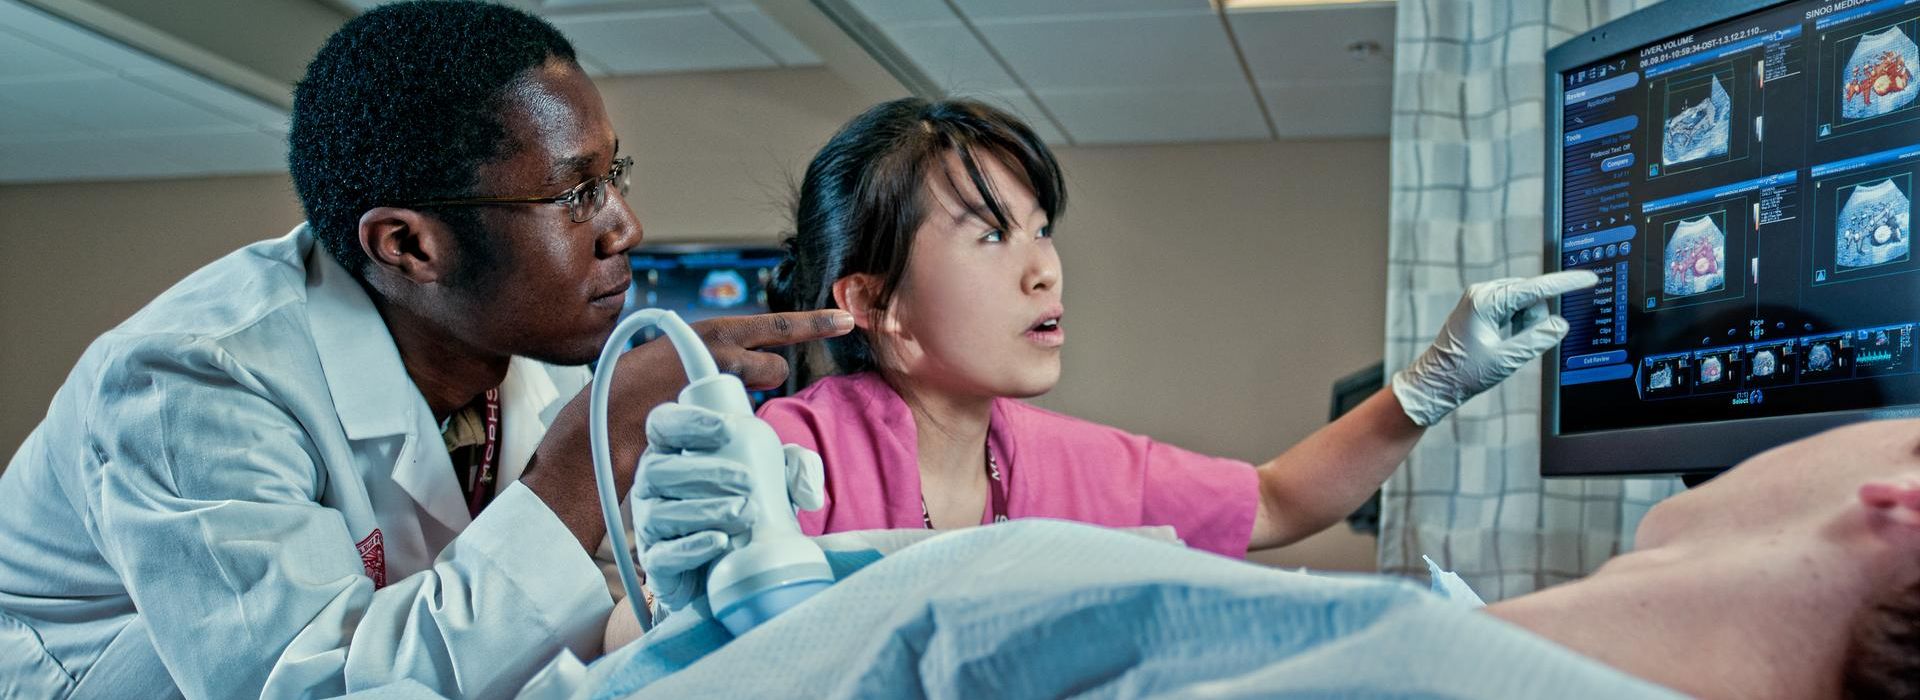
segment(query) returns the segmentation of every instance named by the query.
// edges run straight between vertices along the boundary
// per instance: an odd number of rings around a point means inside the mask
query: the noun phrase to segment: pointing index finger
[[[1521,285],[1521,290],[1532,295],[1534,302],[1592,287],[1599,283],[1599,275],[1587,270],[1568,270],[1539,276],[1531,279]]]
[[[767,348],[801,343],[844,335],[854,328],[852,315],[838,308],[809,311],[770,313],[740,318],[741,326],[733,337],[745,348]]]
[[[1490,311],[1498,318],[1506,318],[1548,299],[1583,289],[1591,288],[1599,283],[1599,278],[1595,273],[1585,270],[1568,270],[1510,282],[1494,296]]]

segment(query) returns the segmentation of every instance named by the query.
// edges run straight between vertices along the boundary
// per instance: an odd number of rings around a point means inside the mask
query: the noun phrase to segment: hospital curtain
[[[1403,367],[1428,345],[1467,284],[1496,278],[1537,274],[1543,270],[1544,55],[1547,48],[1655,0],[1399,0],[1395,59],[1386,358],[1389,369]],[[1532,591],[1585,575],[1613,555],[1630,548],[1632,532],[1649,507],[1680,489],[1676,480],[1543,480],[1538,476],[1540,373],[1537,361],[1497,388],[1467,403],[1454,416],[1433,427],[1384,489],[1379,557],[1382,572],[1423,576],[1423,554],[1456,571],[1489,601]]]

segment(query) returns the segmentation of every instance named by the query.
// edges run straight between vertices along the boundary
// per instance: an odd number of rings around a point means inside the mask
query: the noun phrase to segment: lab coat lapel
[[[546,366],[530,359],[515,357],[511,361],[507,375],[501,386],[501,435],[498,489],[503,489],[522,475],[535,449],[545,435],[545,427],[549,422],[545,412],[559,398],[559,392]]]
[[[376,479],[384,472],[432,517],[457,533],[472,521],[437,426],[425,400],[405,370],[394,341],[370,298],[355,279],[317,244],[308,251],[309,286],[308,311],[311,329],[328,387],[348,439],[355,442],[404,435],[404,442],[393,464],[361,464],[367,478]]]

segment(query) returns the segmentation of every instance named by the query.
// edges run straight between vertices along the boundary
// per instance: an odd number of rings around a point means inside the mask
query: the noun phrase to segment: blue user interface
[[[1589,269],[1601,275],[1600,286],[1561,299],[1572,330],[1560,349],[1558,428],[1564,434],[1858,409],[1920,402],[1914,332],[1920,320],[1920,281],[1910,239],[1920,167],[1920,0],[1793,2],[1653,43],[1558,75],[1562,105],[1558,246],[1548,250],[1560,269]]]
[[[776,269],[784,257],[783,249],[766,246],[740,246],[721,244],[699,244],[638,249],[628,255],[634,279],[623,315],[642,308],[661,308],[673,311],[689,323],[724,316],[767,313],[769,309],[767,294]],[[785,388],[749,393],[754,406],[785,393]],[[659,338],[659,330],[650,328],[635,337],[635,344]],[[785,348],[777,350],[793,361]]]

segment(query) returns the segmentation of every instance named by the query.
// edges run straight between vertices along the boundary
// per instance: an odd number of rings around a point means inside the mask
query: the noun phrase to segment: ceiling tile
[[[86,130],[68,119],[58,118],[39,109],[31,104],[15,102],[7,91],[0,90],[0,142],[30,141],[82,133]]]
[[[722,21],[708,8],[689,10],[660,10],[572,15],[552,18],[552,22],[564,32],[574,44],[615,74],[637,74],[778,67],[776,61]]]
[[[0,26],[0,81],[23,78],[78,77],[104,74],[103,69],[65,55],[59,51],[44,46],[30,34],[24,34],[5,26]]]
[[[222,174],[284,171],[287,167],[287,143],[284,136],[243,129],[203,133],[120,139],[128,151],[156,156],[178,163],[195,174]]]
[[[266,104],[202,77],[181,71],[173,73],[135,77],[129,79],[223,117],[232,124],[254,130],[266,130],[281,133],[287,132],[289,114],[278,107]]]
[[[282,136],[245,129],[210,129],[134,136],[93,135],[28,142],[0,143],[0,159],[16,157],[30,159],[28,163],[0,164],[0,182],[119,179],[283,172],[286,168],[286,142]]]
[[[8,27],[12,32],[32,36],[40,45],[63,53],[68,59],[105,71],[129,75],[149,75],[181,70],[175,66],[89,32],[36,9],[25,6],[14,0],[0,0],[0,26]]]
[[[1115,16],[1128,14],[1201,11],[1211,14],[1212,10],[1210,0],[1047,0],[1040,2],[1032,0],[955,0],[955,4],[971,19],[984,21],[1054,16]]]
[[[1204,11],[1191,14],[1113,19],[1051,20],[1014,23],[982,23],[978,25],[990,44],[1030,88],[1038,92],[1054,90],[1182,88],[1200,86],[1223,88],[1236,85],[1246,90],[1246,79],[1217,16]]]
[[[37,182],[147,178],[285,171],[285,111],[12,0],[0,0],[0,115],[0,182]]]
[[[1038,91],[1037,97],[1059,118],[1077,145],[1210,141],[1265,140],[1271,137],[1249,87],[1242,86],[1192,86],[1180,88],[1073,90]]]
[[[1022,92],[955,92],[952,97],[972,99],[1009,111],[1024,122],[1046,143],[1056,147],[1069,145],[1068,140],[1041,108],[1039,104]]]
[[[1369,84],[1340,83],[1315,85],[1262,83],[1260,89],[1280,138],[1383,137],[1390,133],[1392,82]],[[1328,105],[1338,105],[1338,109],[1330,109]]]
[[[557,14],[575,10],[579,8],[614,9],[677,9],[696,8],[715,3],[708,3],[701,0],[538,0],[532,3],[527,3],[523,0],[522,5],[537,5],[534,10],[543,14]]]
[[[233,126],[232,120],[132,81],[115,78],[84,79],[10,85],[6,89],[8,101],[31,106],[33,110],[72,122],[79,127],[104,131]]]
[[[802,42],[778,23],[760,11],[757,7],[747,5],[725,7],[717,9],[728,21],[747,34],[749,38],[771,54],[784,66],[819,66],[823,61]]]
[[[928,22],[953,22],[958,20],[944,0],[847,0],[850,4],[870,22],[878,26],[885,27]]]
[[[1395,11],[1393,7],[1366,7],[1309,10],[1265,11],[1236,11],[1227,14],[1248,66],[1256,81],[1266,83],[1386,82],[1391,80],[1393,67],[1389,56],[1357,57],[1347,47],[1357,42],[1373,42],[1386,50],[1392,50],[1395,34]]]
[[[0,183],[135,179],[177,176],[186,173],[186,169],[170,160],[157,157],[131,157],[124,143],[110,139],[80,139],[82,140],[17,143],[0,143]]]
[[[949,91],[982,91],[995,92],[1020,90],[1018,83],[965,26],[956,21],[937,23],[925,23],[885,28],[884,32],[892,43],[910,58],[927,78]]]

